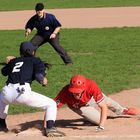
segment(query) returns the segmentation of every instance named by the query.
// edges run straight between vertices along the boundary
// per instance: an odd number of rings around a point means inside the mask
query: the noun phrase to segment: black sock
[[[55,121],[51,120],[48,120],[46,123],[46,128],[50,129],[50,128],[54,127]]]
[[[3,128],[7,128],[7,126],[5,120],[6,119],[1,119],[0,117],[0,127]]]

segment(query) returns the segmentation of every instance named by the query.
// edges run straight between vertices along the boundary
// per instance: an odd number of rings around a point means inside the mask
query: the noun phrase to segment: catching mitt
[[[44,131],[46,131],[46,136],[49,137],[61,137],[66,136],[65,133],[62,132],[57,130],[57,129],[53,127],[53,128],[48,129],[48,128]]]

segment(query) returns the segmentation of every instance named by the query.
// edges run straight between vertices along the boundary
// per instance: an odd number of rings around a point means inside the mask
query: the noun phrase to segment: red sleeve
[[[97,103],[99,103],[103,101],[104,99],[104,97],[100,89],[96,83],[97,82],[92,81],[92,91],[94,99]]]
[[[59,108],[63,105],[65,104],[65,86],[54,99],[57,105],[57,108]]]

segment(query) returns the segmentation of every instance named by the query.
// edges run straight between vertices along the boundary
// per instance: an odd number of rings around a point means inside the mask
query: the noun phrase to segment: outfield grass
[[[140,6],[140,0],[47,0],[49,1],[43,0],[39,0],[41,1],[35,0],[4,0],[0,0],[0,11],[5,11],[22,10],[27,10],[34,9],[34,5],[38,2],[42,2],[44,3],[46,8],[50,9],[59,8],[83,8],[102,7],[112,7],[129,6]]]
[[[64,65],[62,61],[54,50],[48,44],[41,47],[38,51],[37,55],[41,57],[45,61],[49,62],[54,66],[49,70],[47,75],[49,82],[47,87],[42,87],[35,81],[32,86],[34,90],[50,97],[54,98],[60,89],[67,83],[68,83],[71,76],[78,73],[83,74],[92,79],[94,79],[105,94],[110,94],[118,92],[122,90],[140,87],[140,55],[140,28],[105,28],[103,29],[62,29],[60,34],[61,38],[61,43],[70,54],[74,63],[73,67],[68,67]],[[0,56],[0,60],[2,63],[7,55],[13,55],[18,56],[18,48],[21,41],[25,40],[23,36],[25,35],[23,30],[15,31],[0,31],[0,39],[1,45],[0,50],[1,54]],[[31,112],[37,110],[27,107],[13,107],[13,105],[10,109],[10,113]],[[1,80],[0,83],[0,88],[2,88],[5,82],[6,78],[0,75]],[[32,37],[32,33],[28,40]],[[2,66],[0,64],[0,69]]]

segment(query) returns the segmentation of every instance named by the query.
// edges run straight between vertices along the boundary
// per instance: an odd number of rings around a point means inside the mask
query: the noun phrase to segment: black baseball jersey
[[[61,24],[60,23],[53,14],[45,13],[43,18],[39,18],[38,15],[34,15],[34,16],[30,18],[25,27],[25,29],[29,28],[29,29],[33,30],[33,28],[36,28],[37,30],[37,34],[45,38],[51,37],[50,36],[57,27],[61,27]]]
[[[45,76],[45,71],[46,69],[44,64],[39,58],[33,57],[19,57],[17,58],[16,58],[12,60],[2,68],[2,73],[4,76],[8,76],[7,84],[10,83],[16,84],[17,83],[24,83],[26,82],[31,84],[34,79],[36,79],[36,74],[40,74],[39,75]]]

